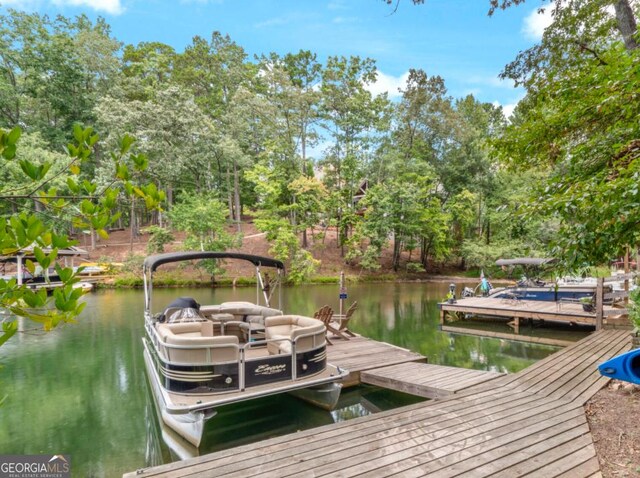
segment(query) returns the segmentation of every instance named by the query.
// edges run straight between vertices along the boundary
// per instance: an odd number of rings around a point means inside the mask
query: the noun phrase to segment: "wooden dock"
[[[619,330],[601,330],[515,374],[500,377],[444,398],[279,437],[183,461],[133,472],[126,477],[235,477],[340,476],[383,477],[392,475],[442,477],[462,476],[477,477],[487,476],[512,477],[527,475],[550,477],[600,477],[598,462],[582,405],[608,381],[597,372],[598,364],[628,349],[629,332]]]
[[[368,384],[391,389],[427,398],[439,398],[460,392],[474,386],[485,383],[506,375],[502,373],[422,363],[406,363],[367,371],[360,374],[360,382]]]
[[[446,319],[447,315],[463,314],[473,316],[483,316],[509,318],[513,320],[508,324],[513,327],[515,333],[519,334],[520,319],[562,322],[573,324],[586,324],[594,326],[596,330],[600,330],[606,325],[613,327],[629,327],[627,309],[604,304],[612,304],[616,302],[621,305],[626,305],[629,295],[629,282],[636,279],[636,273],[628,273],[604,278],[598,278],[593,300],[593,312],[584,311],[582,304],[578,301],[573,300],[543,301],[527,300],[517,295],[510,298],[471,297],[459,299],[451,303],[447,302],[439,304],[441,326],[446,326]],[[624,280],[625,290],[611,291],[610,284],[618,283]],[[521,340],[517,336],[511,340]]]
[[[332,340],[333,345],[327,347],[327,357],[328,362],[349,371],[349,375],[343,379],[343,385],[346,387],[360,384],[360,373],[387,366],[415,362],[425,362],[426,358],[418,353],[386,343],[381,342],[358,336],[347,341],[339,339]]]
[[[514,330],[518,333],[521,319],[541,320],[592,325],[598,329],[598,314],[594,312],[585,312],[580,303],[568,303],[549,301],[540,301],[517,299],[500,299],[481,297],[471,297],[458,300],[453,303],[440,303],[440,325],[446,325],[446,313],[460,313],[478,316],[500,317],[513,319]],[[602,306],[602,315],[601,319],[605,325],[607,317],[614,317],[626,313],[626,310],[616,308],[609,306]]]

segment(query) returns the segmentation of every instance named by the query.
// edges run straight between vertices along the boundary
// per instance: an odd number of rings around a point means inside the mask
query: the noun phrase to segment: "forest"
[[[307,249],[333,228],[343,261],[367,270],[380,270],[382,250],[392,250],[392,269],[422,273],[443,262],[462,268],[489,266],[499,257],[541,255],[557,257],[568,270],[608,262],[639,243],[640,71],[636,22],[638,5],[630,0],[556,1],[547,6],[555,15],[540,44],[518,54],[501,75],[526,88],[526,95],[508,119],[500,107],[467,96],[459,99],[448,95],[445,78],[419,69],[411,69],[398,101],[369,91],[377,75],[375,59],[335,55],[320,59],[314,52],[268,53],[251,58],[232,38],[215,30],[208,39],[196,36],[181,53],[158,41],[126,46],[113,36],[105,19],[50,17],[10,10],[0,18],[0,152],[5,159],[0,172],[0,214],[7,219],[0,241],[4,249],[18,237],[25,244],[52,229],[42,244],[65,245],[62,235],[88,229],[94,242],[115,227],[149,232],[159,251],[174,231],[186,232],[185,248],[220,251],[239,243],[240,222],[250,217],[270,242],[272,255],[287,262],[290,279],[298,283],[313,273],[318,263]],[[488,5],[494,15],[522,0],[492,0]],[[421,8],[404,2],[401,8]]]

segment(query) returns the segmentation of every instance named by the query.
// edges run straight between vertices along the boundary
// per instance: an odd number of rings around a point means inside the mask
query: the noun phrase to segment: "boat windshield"
[[[200,314],[199,310],[194,308],[186,307],[187,308],[174,309],[169,311],[165,315],[166,319],[166,323],[170,324],[175,323],[200,322],[207,320]]]

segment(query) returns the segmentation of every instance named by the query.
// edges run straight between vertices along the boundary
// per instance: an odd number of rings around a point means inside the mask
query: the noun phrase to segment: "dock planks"
[[[550,301],[543,301],[485,298],[487,297],[472,297],[459,299],[454,303],[440,303],[441,313],[452,312],[458,312],[475,315],[481,315],[519,319],[549,320],[553,321],[588,324],[596,326],[596,314],[583,311],[582,304],[574,303],[566,303]],[[604,317],[625,311],[608,306],[603,306]]]
[[[607,381],[597,374],[597,364],[628,349],[628,331],[602,330],[518,373],[495,378],[489,382],[472,386],[444,398],[321,427],[199,457],[131,473],[126,477],[271,477],[304,476],[378,477],[396,475],[405,477],[500,476],[588,477],[599,476],[599,466],[582,405]]]
[[[439,398],[447,396],[477,385],[484,383],[506,375],[502,373],[422,363],[406,363],[362,372],[360,376],[360,382],[400,391],[427,398]]]
[[[328,362],[351,372],[343,381],[345,386],[359,385],[361,372],[387,366],[419,361],[422,362],[426,361],[425,357],[412,351],[389,344],[373,340],[360,336],[348,340],[332,339],[333,345],[327,346]]]

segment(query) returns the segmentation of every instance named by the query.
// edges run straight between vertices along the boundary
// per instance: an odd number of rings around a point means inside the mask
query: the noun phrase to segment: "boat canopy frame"
[[[204,251],[188,251],[159,254],[148,256],[143,262],[143,281],[145,296],[145,313],[152,313],[152,300],[153,274],[161,265],[178,262],[208,259],[232,259],[248,261],[254,265],[256,276],[256,305],[262,305],[262,299],[266,307],[271,307],[270,302],[277,290],[278,296],[278,308],[281,308],[282,300],[282,294],[281,287],[282,277],[285,273],[285,267],[283,262],[272,258],[241,253]],[[270,281],[266,273],[264,278],[260,270],[262,266],[276,269],[278,275]]]
[[[555,258],[516,258],[514,259],[499,259],[494,263],[498,266],[518,266],[516,265],[525,266],[541,266],[549,264],[555,262]]]

